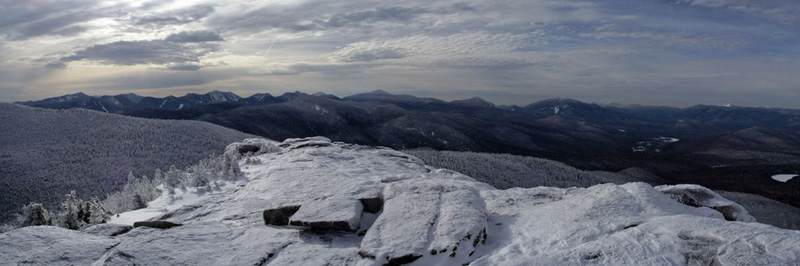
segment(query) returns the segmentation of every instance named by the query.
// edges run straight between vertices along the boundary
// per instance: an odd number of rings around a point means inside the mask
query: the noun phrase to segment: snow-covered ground
[[[771,178],[774,180],[781,182],[787,182],[793,178],[799,176],[796,174],[779,174],[777,175],[773,175]]]
[[[0,235],[0,264],[89,265],[379,265],[390,263],[408,263],[415,265],[575,265],[591,264],[624,265],[800,265],[800,232],[755,223],[742,207],[700,186],[652,186],[642,183],[619,185],[607,184],[584,188],[559,188],[543,187],[500,190],[453,171],[428,167],[415,157],[389,149],[334,143],[322,138],[288,140],[283,143],[267,143],[273,152],[253,155],[239,161],[244,179],[210,193],[176,192],[172,201],[168,193],[150,203],[150,208],[122,214],[111,222],[127,224],[138,219],[164,220],[183,225],[166,229],[140,227],[115,236],[108,236],[113,226],[79,232],[53,227],[27,227]]]
[[[183,189],[175,188],[171,194],[166,191],[162,185],[158,188],[164,191],[161,196],[147,204],[147,208],[130,211],[114,215],[110,219],[109,223],[113,224],[128,225],[133,225],[134,222],[148,220],[158,216],[185,206],[195,204],[212,196],[223,194],[247,182],[244,180],[240,180],[235,182],[229,181],[214,181],[219,189],[208,191],[196,188],[189,188]]]

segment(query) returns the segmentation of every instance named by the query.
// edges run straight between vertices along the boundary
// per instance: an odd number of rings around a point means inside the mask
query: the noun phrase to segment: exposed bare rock
[[[134,228],[143,227],[155,228],[160,229],[167,229],[178,226],[179,226],[183,225],[179,223],[175,223],[168,221],[157,220],[155,221],[143,221],[135,222],[133,225]]]
[[[265,210],[263,213],[263,217],[265,224],[270,225],[289,225],[290,217],[297,212],[301,207],[293,205],[294,206],[289,206],[272,209]]]

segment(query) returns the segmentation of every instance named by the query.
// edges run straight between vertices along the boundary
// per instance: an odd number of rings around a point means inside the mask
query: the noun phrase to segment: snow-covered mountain
[[[151,204],[150,208],[136,211],[136,217],[153,221],[132,229],[123,225],[98,225],[79,232],[48,226],[28,227],[0,234],[0,264],[149,265],[529,265],[601,264],[614,265],[797,265],[800,261],[800,232],[756,223],[744,208],[703,187],[691,185],[653,187],[644,183],[606,184],[583,188],[557,188],[547,187],[498,189],[459,173],[425,165],[417,158],[394,150],[331,142],[321,137],[303,139],[290,139],[281,143],[255,139],[229,145],[225,156],[237,159],[242,175],[238,184],[218,188],[216,192],[188,195],[184,192],[168,193],[155,201],[181,203],[187,198],[194,198],[189,205]]]
[[[460,100],[454,100],[449,103],[456,104],[470,106],[493,108],[497,105],[491,102],[481,98],[477,96],[471,98]]]
[[[150,110],[181,110],[185,108],[212,103],[229,102],[237,103],[246,100],[231,92],[212,91],[204,94],[189,93],[181,97],[169,96],[164,98],[148,97],[140,96],[132,93],[115,95],[95,96],[90,96],[81,92],[62,96],[35,101],[17,102],[22,105],[52,109],[61,109],[80,108],[106,112],[109,113],[122,113],[126,111],[143,109]]]

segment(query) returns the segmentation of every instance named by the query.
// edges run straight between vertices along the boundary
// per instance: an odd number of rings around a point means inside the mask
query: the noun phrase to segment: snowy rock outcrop
[[[394,264],[413,261],[427,254],[443,257],[454,257],[459,254],[467,254],[458,258],[469,261],[468,257],[473,255],[477,244],[483,244],[486,231],[488,215],[483,199],[479,195],[478,190],[481,184],[463,180],[434,178],[421,180],[407,180],[389,184],[384,191],[386,199],[383,212],[367,232],[361,243],[359,255],[372,259],[381,264]]]
[[[740,205],[723,197],[709,189],[698,185],[682,184],[684,185],[669,185],[657,186],[656,188],[681,203],[693,207],[707,207],[722,213],[726,220],[733,221],[754,222],[757,220],[752,216]]]
[[[108,225],[87,228],[81,232],[45,226],[23,228],[0,235],[0,264],[156,265],[531,265],[597,264],[612,265],[800,265],[800,232],[754,223],[743,208],[699,186],[662,186],[655,188],[644,183],[610,184],[568,189],[548,187],[497,189],[456,172],[426,166],[417,158],[394,150],[331,142],[326,138],[290,139],[282,143],[258,140],[232,144],[226,153],[243,175],[214,191],[166,193],[146,208],[132,212],[134,218],[182,225],[165,229]],[[112,219],[112,222],[138,221],[134,219]]]

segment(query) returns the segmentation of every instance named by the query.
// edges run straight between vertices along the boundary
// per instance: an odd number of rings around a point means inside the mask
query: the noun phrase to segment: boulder
[[[725,198],[709,189],[698,185],[693,185],[683,184],[681,185],[667,185],[654,187],[658,190],[685,205],[695,207],[708,207],[721,213],[726,220],[732,221],[755,222],[755,218],[749,214],[745,208],[738,204]]]
[[[434,178],[426,180],[405,181],[389,184],[385,190],[386,200],[381,214],[366,233],[360,245],[359,256],[373,260],[377,263],[395,264],[412,262],[419,259],[429,261],[426,257],[458,257],[457,261],[469,261],[468,257],[472,256],[477,247],[485,243],[488,219],[485,202],[474,189],[457,185],[458,181]]]
[[[358,228],[362,213],[364,209],[360,201],[347,199],[322,199],[308,202],[303,204],[295,214],[291,218],[289,224],[299,226],[308,226],[314,229],[331,230],[354,231]]]

